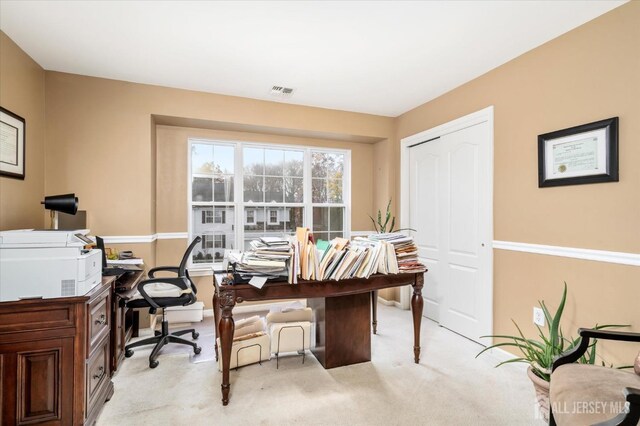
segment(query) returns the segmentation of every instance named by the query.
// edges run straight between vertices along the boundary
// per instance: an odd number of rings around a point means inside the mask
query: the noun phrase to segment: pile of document
[[[290,272],[291,283],[297,283],[297,276],[304,280],[340,280],[354,278],[367,278],[374,274],[390,274],[420,272],[426,271],[424,266],[417,261],[417,250],[412,238],[399,233],[389,234],[375,234],[366,238],[360,237],[356,238],[352,241],[342,238],[336,238],[329,242],[320,240],[315,244],[307,228],[298,228],[296,235],[296,241],[293,242],[294,250]]]
[[[243,252],[231,252],[228,256],[230,262],[234,264],[236,272],[243,278],[250,279],[249,283],[261,289],[268,278],[287,277],[289,284],[298,284],[298,279],[307,280],[339,280],[355,278],[369,278],[372,274],[422,273],[427,269],[418,261],[417,248],[412,237],[400,233],[374,234],[364,237],[357,237],[352,241],[342,238],[335,238],[331,241],[319,240],[315,242],[313,236],[308,228],[298,227],[295,236],[290,237],[263,237],[250,242],[251,250]]]
[[[418,250],[412,237],[399,233],[388,233],[384,234],[373,234],[369,236],[370,239],[387,243],[393,245],[397,261],[398,271],[400,273],[417,273],[426,271],[426,267],[418,261]]]
[[[290,242],[286,238],[272,237],[263,237],[259,239],[251,241],[250,245],[252,249],[244,252],[232,251],[228,253],[228,261],[234,265],[235,272],[243,278],[248,279],[255,277],[263,277],[267,278],[278,277],[287,277],[289,272],[288,262],[289,262],[293,253]]]

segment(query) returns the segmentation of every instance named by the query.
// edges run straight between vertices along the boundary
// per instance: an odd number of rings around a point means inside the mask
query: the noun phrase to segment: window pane
[[[342,179],[328,179],[328,202],[333,203],[342,203],[343,199],[342,194]]]
[[[209,174],[213,173],[213,145],[209,144],[192,144],[191,158],[192,168],[192,173],[196,173]]]
[[[245,207],[244,221],[244,225],[245,235],[248,233],[258,233],[258,235],[264,231],[265,219],[264,207]]]
[[[263,185],[264,180],[263,176],[244,176],[244,201],[249,202],[264,202]]]
[[[259,175],[264,175],[264,149],[260,148],[243,148],[243,158],[244,170],[246,174]]]
[[[303,178],[285,178],[284,182],[285,186],[285,202],[303,202]]]
[[[285,232],[289,234],[295,233],[297,227],[302,227],[304,222],[304,207],[286,207],[284,213],[284,220]]]
[[[303,176],[304,162],[304,152],[300,151],[285,151],[284,176],[296,176],[301,177]]]
[[[265,177],[265,202],[275,202],[282,203],[284,195],[284,178],[269,177]]]
[[[313,232],[319,231],[320,232],[329,230],[328,229],[329,222],[328,218],[329,208],[325,207],[313,207]]]
[[[327,154],[320,152],[312,152],[312,177],[327,177],[327,163],[328,159]]]
[[[214,201],[219,202],[229,202],[234,200],[234,193],[233,176],[218,176],[214,178]]]
[[[330,240],[329,235],[329,233],[325,232],[314,232],[313,234],[316,242],[317,241],[320,239],[327,241]]]
[[[329,234],[329,238],[330,240],[336,238],[344,238],[344,237],[342,232],[330,232]]]
[[[208,202],[212,201],[213,191],[211,178],[200,178],[194,177],[192,183],[192,201],[201,202]]]
[[[330,177],[343,178],[344,162],[344,154],[326,154],[326,158],[327,176]]]
[[[344,229],[343,221],[344,217],[344,208],[340,207],[330,207],[329,210],[329,216],[330,222],[329,227],[330,231],[338,231],[342,232]]]
[[[266,231],[280,231],[282,234],[284,231],[284,208],[266,208]]]
[[[322,203],[327,202],[327,181],[324,179],[312,179],[312,203]]]
[[[213,158],[215,166],[214,167],[214,173],[230,174],[234,174],[234,147],[230,146],[220,145],[216,145],[214,148],[214,153]]]
[[[234,249],[235,233],[234,225],[235,223],[235,209],[233,205],[227,206],[203,207],[193,207],[192,212],[192,234],[201,236],[202,240],[201,244],[197,245],[192,254],[193,263],[209,263],[221,261],[224,253],[225,248]],[[209,217],[213,219],[220,218],[220,221],[211,220],[211,222],[207,221]]]
[[[283,176],[284,151],[280,150],[266,149],[265,152],[265,175],[276,176]]]

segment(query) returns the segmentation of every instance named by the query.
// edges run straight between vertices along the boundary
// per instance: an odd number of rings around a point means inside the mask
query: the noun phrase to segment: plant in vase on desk
[[[512,320],[518,332],[517,336],[501,335],[481,336],[506,340],[489,346],[476,355],[476,357],[491,349],[504,346],[517,348],[523,356],[498,363],[496,367],[509,363],[520,362],[529,364],[527,375],[532,382],[536,392],[536,397],[543,418],[548,422],[549,412],[549,387],[552,364],[556,357],[578,345],[581,337],[573,338],[564,337],[560,323],[564,311],[567,293],[567,286],[565,281],[562,297],[558,307],[553,316],[544,301],[538,301],[544,314],[546,326],[546,331],[536,325],[539,340],[527,338],[516,323]],[[594,339],[587,351],[577,362],[585,364],[596,364],[596,353],[597,339]],[[592,329],[599,329],[623,327],[628,327],[628,325],[597,325]]]

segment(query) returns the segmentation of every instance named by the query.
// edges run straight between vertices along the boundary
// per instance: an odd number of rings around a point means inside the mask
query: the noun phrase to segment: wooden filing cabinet
[[[94,424],[104,403],[113,393],[113,384],[111,380],[111,334],[112,310],[111,305],[113,277],[103,279],[102,283],[84,296],[9,302],[0,302],[0,423],[10,425],[42,424],[59,425],[69,425]]]

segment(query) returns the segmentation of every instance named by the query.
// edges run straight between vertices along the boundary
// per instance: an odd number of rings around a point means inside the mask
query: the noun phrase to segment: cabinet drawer
[[[87,329],[87,353],[90,354],[95,350],[96,344],[102,340],[109,333],[111,322],[110,291],[105,291],[89,303],[87,319],[89,323]]]
[[[109,351],[110,347],[109,342],[109,338],[106,338],[101,341],[95,351],[88,360],[86,366],[85,380],[86,384],[86,408],[85,413],[88,415],[96,404],[100,402],[98,398],[102,394],[102,390],[110,380],[109,369]]]

